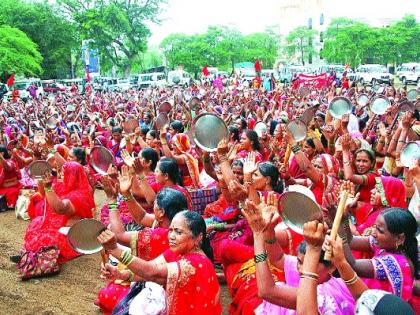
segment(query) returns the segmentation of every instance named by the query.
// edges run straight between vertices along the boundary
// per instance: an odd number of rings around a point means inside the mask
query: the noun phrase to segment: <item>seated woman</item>
[[[149,213],[153,211],[153,206],[156,196],[155,192],[152,190],[151,185],[156,185],[156,177],[154,173],[158,160],[158,156],[155,150],[149,148],[145,148],[140,151],[139,157],[134,159],[133,166],[136,176],[133,176],[132,185],[132,194],[144,209]],[[122,221],[125,225],[135,221],[135,220],[128,210],[127,204],[123,199],[119,198],[118,200],[118,204],[120,211],[120,216]],[[101,210],[101,220],[105,225],[109,225],[109,210],[108,205],[104,205]]]
[[[362,205],[354,211],[356,220],[356,228],[359,235],[366,236],[371,235],[376,219],[383,209],[390,207],[406,208],[407,206],[405,199],[405,187],[403,182],[399,179],[389,176],[383,176],[374,178],[376,183],[375,188],[371,190],[371,194],[370,203],[366,203]]]
[[[22,186],[19,181],[21,177],[20,170],[10,155],[6,147],[0,144],[0,170],[1,168],[0,177],[0,195],[4,195],[6,200],[6,206],[11,209],[14,209]],[[1,210],[6,210],[5,208]]]
[[[179,212],[187,208],[187,201],[185,197],[181,192],[168,188],[162,189],[157,195],[155,205],[153,212],[154,218],[153,223],[150,225],[151,220],[146,216],[146,212],[137,203],[134,199],[128,202],[133,211],[139,212],[139,216],[144,216],[140,222],[144,227],[140,232],[126,232],[121,221],[120,215],[116,197],[116,192],[112,187],[111,181],[107,178],[104,178],[103,184],[108,197],[109,205],[112,210],[110,214],[110,230],[115,233],[118,243],[131,248],[133,255],[141,258],[145,260],[151,260],[156,258],[169,248],[168,238],[169,226],[174,216]],[[127,293],[129,289],[131,273],[126,268],[114,267],[115,280],[111,281],[106,287],[100,290],[98,297],[95,303],[105,314],[111,313],[115,306]],[[128,182],[126,178],[122,180],[123,194],[127,193]]]
[[[200,171],[199,167],[198,156],[195,151],[191,148],[190,141],[188,135],[181,133],[177,133],[173,136],[171,140],[172,146],[172,151],[169,147],[165,137],[165,133],[162,131],[160,134],[163,151],[165,156],[171,158],[175,159],[182,173],[182,178],[184,187],[199,188],[202,186],[200,182]]]
[[[342,136],[341,144],[342,144],[343,163],[344,177],[358,186],[358,192],[360,193],[359,202],[362,203],[369,203],[371,190],[375,187],[376,183],[375,178],[379,176],[374,170],[376,158],[372,151],[365,149],[360,149],[356,151],[353,158],[353,153],[350,152],[350,136],[347,134]],[[355,172],[353,170],[353,162],[354,160]]]
[[[311,189],[315,196],[316,202],[320,205],[322,205],[325,194],[331,192],[337,180],[339,165],[337,160],[332,156],[328,154],[321,154],[314,157],[311,162],[307,156],[289,133],[288,132],[286,138],[294,153],[297,164],[301,170],[311,181],[310,189]],[[289,178],[287,183],[291,185],[295,183],[293,178]]]
[[[211,262],[212,254],[206,234],[205,222],[197,212],[183,211],[175,215],[169,228],[168,240],[170,248],[154,260],[148,261],[133,256],[130,250],[121,250],[117,245],[115,234],[107,229],[97,238],[107,251],[126,265],[134,274],[134,280],[152,281],[164,286],[166,294],[167,314],[191,314],[216,315],[221,314],[222,310],[220,302],[220,288]],[[110,276],[110,264],[106,264],[102,270],[103,277]]]
[[[143,181],[143,184],[152,188],[155,193],[159,192],[162,188],[167,187],[172,188],[181,192],[182,192],[187,199],[188,203],[188,208],[191,209],[192,202],[190,195],[186,189],[181,186],[182,181],[179,174],[179,169],[177,163],[174,159],[170,158],[161,158],[157,164],[155,171],[156,182],[150,185],[145,181]]]
[[[242,133],[241,137],[240,142],[241,143],[236,146],[236,154],[235,159],[245,159],[248,155],[251,152],[255,153],[255,158],[257,162],[259,162],[263,161],[263,156],[261,153],[261,146],[259,142],[258,135],[255,131],[251,130],[246,130]]]
[[[348,228],[345,228],[348,243],[345,248],[349,246],[351,249],[370,253],[374,257],[371,259],[354,259],[351,250],[346,250],[346,258],[358,275],[365,278],[364,280],[369,288],[381,289],[392,293],[407,301],[412,297],[413,285],[414,278],[418,278],[418,246],[416,237],[417,223],[413,215],[405,209],[399,208],[386,208],[377,216],[371,236],[367,237],[353,237]]]
[[[266,243],[266,236],[273,227],[270,219],[264,219],[264,213],[273,213],[272,207],[276,210],[278,201],[274,195],[269,196],[267,203],[257,206],[248,200],[243,213],[250,224],[254,234],[254,244],[255,260],[258,295],[265,300],[255,310],[255,314],[293,314],[296,308],[300,277],[311,277],[318,282],[317,297],[320,302],[318,306],[318,314],[354,314],[354,301],[344,282],[331,276],[334,268],[329,261],[324,261],[321,249],[325,234],[324,226],[315,222],[307,223],[304,228],[304,235],[308,243],[304,242],[299,247],[297,256],[286,255],[273,244]],[[306,266],[306,256],[317,258],[320,263],[314,272],[309,272],[301,266]],[[284,283],[276,282],[269,268],[270,264],[284,272],[285,279]],[[313,233],[314,228],[318,232],[315,237]],[[312,235],[311,239],[307,235]]]
[[[45,214],[35,218],[27,228],[24,238],[24,250],[35,253],[43,247],[52,246],[57,246],[60,252],[58,263],[62,264],[80,255],[71,248],[67,240],[67,236],[59,232],[60,227],[70,226],[82,218],[92,218],[95,206],[93,193],[83,168],[79,163],[73,162],[66,162],[63,167],[63,181],[57,181],[52,186],[51,175],[44,176],[41,189],[44,191],[46,203],[45,206]]]

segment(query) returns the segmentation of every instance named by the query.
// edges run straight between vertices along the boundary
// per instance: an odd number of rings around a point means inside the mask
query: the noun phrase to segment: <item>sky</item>
[[[268,26],[279,24],[281,5],[285,3],[294,4],[296,0],[210,0],[167,0],[168,4],[165,11],[162,15],[163,20],[160,25],[151,26],[152,35],[149,41],[149,46],[157,46],[167,36],[172,33],[196,34],[206,32],[208,25],[227,25],[235,27],[244,34],[263,31]],[[324,0],[324,14],[326,19],[334,17],[344,17],[362,19],[373,24],[380,24],[380,19],[398,19],[407,14],[414,14],[420,21],[420,7],[419,0]],[[302,19],[302,25],[306,25],[303,12],[297,19]],[[322,0],[299,0],[306,3],[313,2],[322,2]]]

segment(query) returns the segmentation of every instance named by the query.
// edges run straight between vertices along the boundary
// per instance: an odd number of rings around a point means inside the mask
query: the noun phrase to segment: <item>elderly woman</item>
[[[173,218],[169,228],[168,240],[170,248],[154,260],[148,261],[133,256],[130,250],[121,250],[117,245],[115,234],[107,229],[97,238],[107,251],[126,265],[134,274],[134,280],[139,277],[147,281],[152,281],[165,287],[167,314],[194,314],[210,315],[221,314],[220,289],[211,260],[212,254],[206,234],[205,222],[197,212],[182,211]],[[104,276],[108,275],[110,265],[106,264],[102,270]]]
[[[117,240],[120,244],[130,247],[134,255],[145,260],[151,260],[156,258],[169,248],[168,237],[169,227],[174,216],[178,213],[187,208],[187,201],[185,197],[181,192],[168,188],[162,189],[157,195],[153,212],[154,220],[149,220],[145,212],[137,203],[134,199],[129,203],[134,203],[142,212],[143,217],[140,223],[145,227],[141,231],[129,232],[125,231],[120,217],[120,213],[116,197],[116,191],[112,186],[110,179],[105,177],[103,181],[104,187],[108,197],[109,203],[108,205],[111,210],[110,217],[110,230],[116,234]],[[97,299],[95,303],[105,313],[111,313],[115,306],[127,293],[129,289],[129,281],[132,274],[128,269],[119,267],[109,267],[113,276],[113,281],[100,291]],[[121,179],[123,185],[128,183],[126,178]],[[126,282],[121,284],[121,281]]]

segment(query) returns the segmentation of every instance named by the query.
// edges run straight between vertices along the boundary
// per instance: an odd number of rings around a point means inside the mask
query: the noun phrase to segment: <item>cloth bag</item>
[[[21,255],[21,259],[17,266],[18,269],[21,276],[22,280],[27,280],[32,278],[55,274],[59,272],[59,263],[58,265],[59,250],[57,246],[50,246],[46,247],[42,247],[36,252],[24,250]]]

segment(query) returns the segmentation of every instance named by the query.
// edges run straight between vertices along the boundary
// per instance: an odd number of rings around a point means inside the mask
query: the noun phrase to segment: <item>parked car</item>
[[[131,85],[129,79],[117,79],[117,82],[115,86],[115,90],[122,91],[126,91],[130,89],[131,87]]]
[[[84,80],[80,78],[76,78],[74,79],[64,79],[58,80],[59,83],[65,86],[67,90],[70,90],[73,84],[75,84],[77,87],[79,92],[82,91],[83,81]]]
[[[309,72],[307,68],[303,66],[297,65],[283,65],[285,66],[280,66],[278,71],[279,75],[279,81],[282,83],[290,83],[292,79],[295,74],[305,73]]]
[[[192,81],[192,79],[191,75],[187,72],[183,70],[175,70],[173,71],[169,71],[168,74],[167,79],[168,85],[176,85],[189,86],[190,82]]]
[[[46,94],[55,94],[59,92],[66,92],[66,87],[63,85],[54,81],[55,80],[43,80],[41,82],[43,89]]]
[[[365,64],[367,65],[362,65],[357,68],[356,73],[356,80],[363,84],[371,84],[373,85],[379,83],[381,84],[384,83],[391,85],[393,84],[394,78],[392,74],[388,72],[387,68],[385,66],[377,64]]]
[[[405,63],[400,66],[397,70],[397,75],[402,84],[405,85],[408,83],[419,83],[420,81],[420,63]]]

